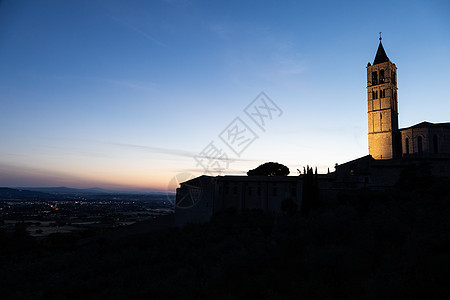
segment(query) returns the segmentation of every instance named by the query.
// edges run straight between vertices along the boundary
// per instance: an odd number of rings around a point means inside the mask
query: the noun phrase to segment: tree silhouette
[[[274,162],[268,162],[261,165],[254,169],[248,171],[247,174],[249,176],[286,176],[290,173],[289,168],[281,164]]]
[[[312,167],[307,166],[306,169],[304,166],[303,184],[302,203],[301,207],[301,211],[302,215],[307,216],[309,213],[310,209],[314,208],[318,206],[319,196],[318,182],[317,167],[316,167],[314,172]]]

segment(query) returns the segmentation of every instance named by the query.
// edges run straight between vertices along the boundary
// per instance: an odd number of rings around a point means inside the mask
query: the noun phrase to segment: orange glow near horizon
[[[151,191],[160,192],[164,192],[168,191],[169,183],[174,176],[171,172],[157,170],[153,171],[126,170],[120,169],[99,172],[98,170],[90,172],[85,169],[79,168],[75,170],[66,168],[64,169],[72,171],[58,171],[47,168],[35,167],[34,168],[1,166],[6,171],[4,175],[0,174],[0,182],[2,182],[2,186],[15,187],[44,187],[65,186],[73,188],[91,188],[96,187],[115,190],[132,190],[149,192]],[[168,192],[174,192],[176,187],[172,188]],[[19,185],[15,182],[21,182]]]

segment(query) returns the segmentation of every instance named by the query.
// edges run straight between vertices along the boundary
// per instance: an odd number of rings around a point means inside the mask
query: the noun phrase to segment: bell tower
[[[388,58],[381,42],[381,32],[379,46],[373,64],[368,63],[367,68],[367,88],[368,110],[368,136],[369,154],[375,159],[391,159],[397,157],[400,149],[397,140],[399,136],[398,118],[396,66]]]

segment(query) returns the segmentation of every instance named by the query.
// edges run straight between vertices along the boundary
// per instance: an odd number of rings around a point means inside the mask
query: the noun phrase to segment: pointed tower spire
[[[389,59],[387,56],[382,44],[381,40],[382,40],[381,36],[381,32],[380,31],[380,36],[379,38],[380,42],[378,48],[373,64],[373,65],[389,61]]]

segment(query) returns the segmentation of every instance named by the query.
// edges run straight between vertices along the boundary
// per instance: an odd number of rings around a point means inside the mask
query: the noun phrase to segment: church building
[[[369,153],[375,160],[399,158],[412,155],[425,155],[450,154],[450,123],[438,123],[422,122],[407,128],[399,129],[398,122],[397,71],[396,65],[390,61],[383,47],[380,36],[379,46],[373,64],[369,62],[367,66],[367,89],[368,111],[368,135]]]
[[[442,178],[450,178],[450,123],[437,123],[423,122],[400,130],[398,123],[397,66],[388,59],[380,38],[379,46],[373,63],[367,64],[368,136],[369,155],[338,165],[333,173],[315,175],[315,182],[321,202],[335,203],[342,192],[355,191],[360,189],[379,190],[387,190],[393,188],[405,172],[413,168],[428,168],[431,176]],[[260,210],[280,215],[283,201],[289,199],[300,209],[307,196],[305,185],[305,174],[297,176],[201,176],[182,183],[176,194],[175,223],[178,227],[188,223],[208,222],[213,215],[230,209],[239,213],[248,210]]]

